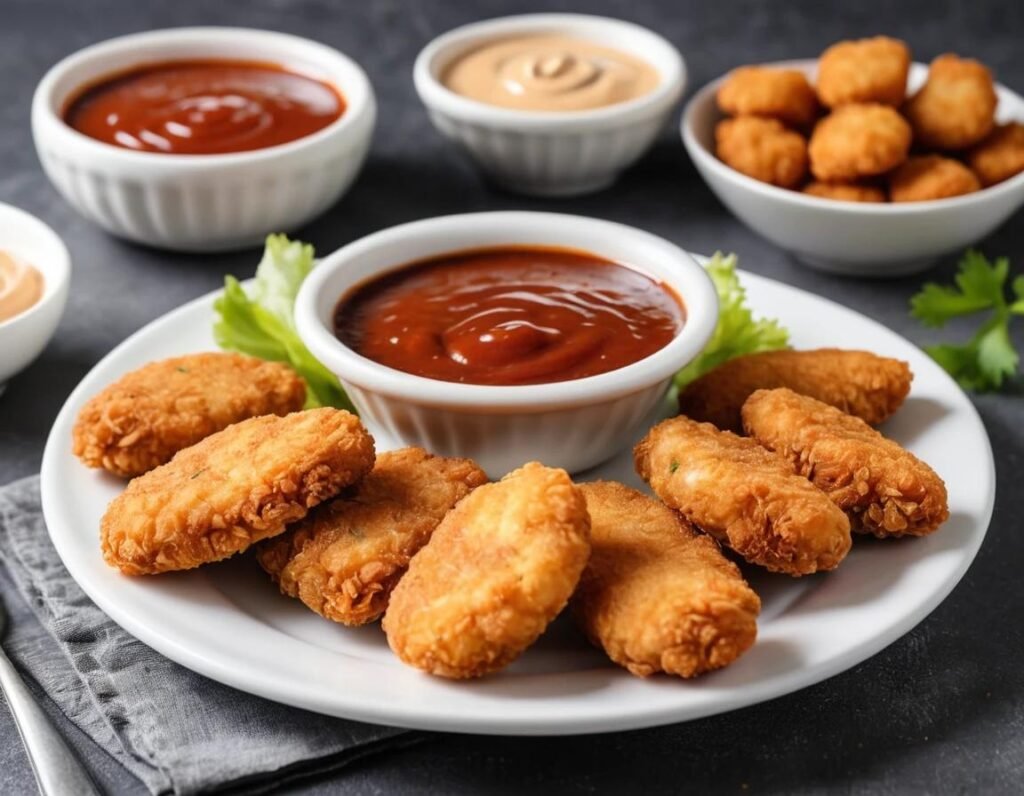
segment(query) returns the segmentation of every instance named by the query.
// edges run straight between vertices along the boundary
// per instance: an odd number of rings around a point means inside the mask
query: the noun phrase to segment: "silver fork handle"
[[[36,701],[7,656],[0,650],[0,684],[26,750],[41,793],[45,796],[56,796],[67,794],[86,796],[100,796],[100,792],[83,766],[50,721],[40,705]]]

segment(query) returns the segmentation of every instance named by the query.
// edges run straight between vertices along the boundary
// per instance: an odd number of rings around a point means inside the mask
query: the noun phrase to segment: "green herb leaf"
[[[911,315],[928,326],[941,327],[952,318],[999,306],[1003,303],[1003,291],[1010,264],[1006,258],[999,258],[991,265],[979,251],[971,250],[966,252],[959,265],[960,270],[955,278],[956,287],[927,283],[920,292],[911,298]]]
[[[284,235],[270,235],[267,239],[264,254],[257,268],[254,282],[248,293],[233,276],[226,276],[224,293],[215,301],[214,307],[218,317],[214,324],[214,338],[220,347],[268,360],[286,362],[305,380],[307,388],[306,407],[331,406],[355,412],[354,407],[335,376],[310,353],[297,334],[294,324],[294,302],[302,282],[316,264],[312,245],[291,241]]]

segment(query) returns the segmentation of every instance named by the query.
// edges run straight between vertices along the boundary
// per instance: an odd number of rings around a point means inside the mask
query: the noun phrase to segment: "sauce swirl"
[[[342,297],[334,313],[334,331],[339,340],[358,353],[381,364],[419,376],[445,381],[489,385],[524,385],[566,381],[609,372],[641,360],[668,344],[682,328],[686,315],[678,298],[664,285],[635,270],[582,251],[539,247],[506,247],[452,253],[406,266],[369,282]]]
[[[64,119],[69,126],[95,139],[126,149],[169,154],[220,154],[255,150],[291,142],[323,129],[342,115],[346,106],[339,92],[327,83],[288,70],[277,64],[247,61],[193,60],[156,63],[111,76],[81,91],[65,106]]]
[[[33,306],[42,298],[44,285],[42,276],[37,269],[14,256],[0,250],[0,323],[19,315]]]

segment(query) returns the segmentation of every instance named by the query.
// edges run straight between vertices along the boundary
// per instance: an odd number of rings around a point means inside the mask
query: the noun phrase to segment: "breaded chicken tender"
[[[729,665],[755,642],[760,601],[733,563],[724,557],[713,539],[697,532],[675,512],[644,494],[613,481],[581,484],[591,519],[592,554],[571,603],[574,617],[585,634],[615,662],[641,678],[660,671],[687,678]]]
[[[817,124],[812,134],[809,145],[810,168],[816,178],[825,181],[843,181],[879,175],[896,167],[906,160],[911,144],[911,129],[906,121],[894,108],[879,104],[850,104],[839,107]]]
[[[871,203],[872,202],[886,202],[886,194],[882,189],[874,185],[845,182],[831,182],[813,181],[803,188],[803,193],[821,198],[836,200]]]
[[[733,116],[757,116],[777,119],[785,124],[797,127],[808,127],[817,116],[817,100],[814,90],[803,73],[797,70],[752,66],[746,66],[733,70],[717,92],[717,105],[723,113]]]
[[[913,156],[889,175],[890,194],[892,202],[911,202],[941,199],[972,193],[981,189],[981,184],[973,172],[958,161],[937,155]]]
[[[851,517],[853,529],[881,537],[930,534],[948,518],[947,493],[943,481],[931,468],[895,442],[884,437],[861,420],[815,399],[784,389],[758,391],[749,398],[743,408],[744,426],[758,441],[785,457]]]
[[[754,117],[742,117],[734,119],[726,119],[718,124],[715,131],[717,156],[733,169],[760,181],[787,188],[793,188],[803,180],[807,170],[807,147],[805,139],[800,134],[787,129],[777,120]]]
[[[696,420],[710,422],[724,430],[743,432],[741,409],[747,398],[756,390],[785,387],[835,406],[874,425],[882,423],[900,407],[908,394],[913,376],[906,362],[863,351],[823,348],[803,351],[783,350],[750,354],[727,361],[689,384],[679,395],[680,412]]]
[[[910,50],[903,41],[883,36],[839,42],[826,49],[818,61],[817,94],[823,104],[832,108],[851,103],[879,103],[898,107],[904,101],[910,62]]]
[[[267,414],[284,415],[303,408],[306,387],[299,376],[287,365],[231,353],[201,353],[153,362],[127,374],[88,401],[80,412],[73,430],[73,452],[89,467],[103,468],[118,476],[134,477],[168,461],[175,453],[232,424],[248,418]]]
[[[634,450],[636,470],[661,500],[699,528],[726,544],[750,563],[795,576],[834,569],[843,559],[851,547],[850,520],[821,490],[797,473],[789,461],[751,440],[681,416],[663,422],[653,428]]]
[[[913,129],[915,144],[929,149],[952,150],[965,149],[981,142],[993,129],[995,112],[998,101],[991,71],[981,63],[972,59],[962,59],[953,54],[945,54],[935,59],[930,66],[927,82],[905,105],[904,111]]]
[[[171,461],[131,481],[123,493],[112,501],[101,522],[101,544],[105,561],[128,575],[140,575],[188,569],[235,555],[259,540],[280,534],[287,524],[304,518],[308,510],[361,479],[374,463],[374,442],[355,416],[344,411],[325,408],[293,413],[284,417],[268,415],[236,423],[177,453]]]
[[[978,177],[983,186],[988,187],[1009,179],[1024,171],[1024,124],[1017,122],[1011,122],[999,126],[983,141],[968,153],[968,162],[971,168]]]
[[[378,619],[385,611],[391,591],[407,569],[410,559],[426,543],[447,512],[473,489],[487,481],[485,474],[472,460],[434,456],[417,447],[379,454],[373,469],[357,486],[330,502],[317,507],[306,519],[290,527],[284,534],[261,543],[256,557],[285,594],[301,599],[309,608],[328,619],[348,625],[362,625]]]
[[[390,647],[404,662],[435,675],[451,678],[475,678],[502,669],[530,646],[566,604],[576,586],[590,553],[589,520],[583,495],[563,471],[531,462],[498,482],[478,487],[453,509],[434,532],[429,542],[413,557],[407,572],[393,591],[383,624]]]

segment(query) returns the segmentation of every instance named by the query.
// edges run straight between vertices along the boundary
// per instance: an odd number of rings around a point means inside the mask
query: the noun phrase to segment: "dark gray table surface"
[[[284,30],[320,39],[352,55],[367,69],[381,103],[378,128],[367,167],[348,196],[297,235],[326,252],[366,233],[413,218],[463,211],[518,208],[570,211],[636,224],[699,252],[736,251],[746,269],[838,299],[922,344],[935,338],[907,317],[907,302],[921,278],[881,283],[835,278],[811,272],[743,227],[713,198],[689,163],[674,128],[613,190],[566,202],[523,199],[491,190],[431,128],[411,86],[411,66],[418,49],[435,34],[473,19],[537,10],[584,10],[629,18],[663,32],[687,58],[691,90],[741,62],[814,56],[835,39],[885,32],[908,40],[919,61],[949,50],[984,59],[1002,82],[1024,92],[1024,4],[1017,2],[753,2],[677,0],[534,4],[500,0],[400,0],[212,2],[207,1],[4,0],[0,13],[0,199],[39,215],[63,236],[75,260],[70,302],[58,334],[40,359],[12,382],[0,402],[0,484],[38,471],[44,440],[64,399],[91,366],[127,335],[170,309],[221,284],[225,273],[252,274],[258,251],[195,257],[148,250],[112,239],[75,214],[46,182],[34,154],[28,125],[32,89],[48,67],[70,51],[111,36],[165,26],[225,24]],[[293,792],[622,792],[704,790],[731,792],[1014,792],[1024,779],[1024,592],[1018,576],[1024,556],[1024,493],[1019,478],[1024,448],[1024,405],[1018,390],[974,398],[996,450],[998,499],[989,536],[969,574],[945,603],[911,633],[866,663],[815,687],[758,706],[687,724],[651,730],[564,739],[498,738],[438,735],[420,746],[370,759],[325,780],[296,787]],[[8,714],[0,709],[0,793],[31,793],[32,777]],[[60,716],[54,716],[111,792],[137,793],[141,786]],[[986,253],[1010,255],[1024,269],[1024,217],[1019,213],[982,244]],[[955,259],[947,257],[930,277],[949,278]]]

